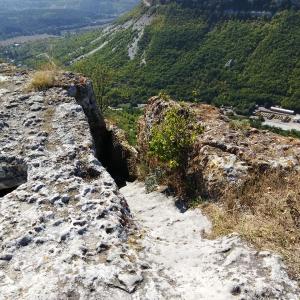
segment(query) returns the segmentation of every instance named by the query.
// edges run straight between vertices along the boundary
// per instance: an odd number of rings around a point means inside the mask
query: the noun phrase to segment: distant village
[[[263,125],[267,125],[280,128],[286,130],[296,130],[300,131],[300,115],[295,113],[295,111],[282,108],[282,107],[277,106],[273,106],[269,109],[268,109],[264,107],[259,107],[254,111],[254,115],[252,117],[253,119],[258,118],[263,120]]]

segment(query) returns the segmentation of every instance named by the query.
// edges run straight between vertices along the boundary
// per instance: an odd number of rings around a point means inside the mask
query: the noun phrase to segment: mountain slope
[[[112,94],[112,98],[122,100],[122,92],[120,96],[118,92],[126,89],[131,101],[146,99],[150,96],[164,90],[176,98],[193,99],[220,104],[224,104],[237,106],[241,112],[247,112],[255,103],[264,104],[281,104],[294,109],[300,109],[300,104],[296,96],[300,92],[297,78],[300,54],[300,15],[298,11],[289,10],[281,11],[271,18],[229,18],[225,16],[221,17],[215,23],[208,20],[203,11],[196,11],[172,4],[149,8],[144,16],[151,18],[151,25],[139,30],[138,21],[130,28],[119,29],[112,35],[105,35],[102,41],[110,42],[95,55],[77,63],[76,67],[88,72],[95,63],[105,64],[119,71],[116,80],[118,87]],[[127,55],[127,49],[131,49],[132,45],[137,45],[134,56]]]
[[[108,95],[114,104],[127,102],[138,103],[145,101],[148,97],[163,91],[178,99],[202,101],[219,105],[234,105],[240,113],[248,113],[257,104],[269,105],[278,104],[300,111],[300,88],[298,79],[300,63],[300,22],[299,1],[222,1],[218,0],[202,1],[181,1],[146,1],[125,17],[121,18],[117,23],[103,30],[58,41],[52,41],[37,51],[32,50],[36,56],[40,51],[47,52],[50,47],[52,56],[65,64],[71,64],[73,68],[93,77],[97,72],[95,65],[100,69],[104,66],[113,70],[113,82],[110,86]],[[31,63],[37,58],[23,54],[22,49],[14,50],[12,57],[17,57],[22,62]]]

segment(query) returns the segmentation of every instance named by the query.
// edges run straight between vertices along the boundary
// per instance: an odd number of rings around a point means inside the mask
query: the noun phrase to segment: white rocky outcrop
[[[89,82],[69,88],[56,87],[42,92],[25,92],[30,75],[12,70],[6,65],[0,65],[1,70],[7,74],[4,84],[6,89],[1,95],[0,112],[1,125],[0,130],[0,192],[3,196],[0,200],[0,299],[126,299],[126,295],[134,290],[143,277],[127,244],[128,227],[130,216],[126,201],[120,193],[114,181],[95,156],[95,144],[90,133],[89,123],[84,113],[96,108],[92,94],[83,92],[89,89]],[[5,195],[2,190],[13,187],[17,189]],[[72,75],[64,75],[66,80],[73,81]],[[69,96],[77,90],[78,94],[76,98]],[[101,119],[93,121],[101,123]]]
[[[145,28],[151,24],[154,18],[154,16],[150,13],[144,13],[139,19],[134,22],[132,29],[136,34],[136,35],[132,43],[129,45],[128,50],[128,55],[131,61],[132,60],[136,57],[136,56],[139,50],[139,49],[138,45],[144,34],[144,32]]]

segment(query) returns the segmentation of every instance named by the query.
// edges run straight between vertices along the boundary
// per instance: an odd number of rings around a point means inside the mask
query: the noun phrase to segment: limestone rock
[[[62,74],[59,86],[40,92],[25,92],[31,73],[22,73],[6,65],[0,65],[0,69],[4,72],[1,84],[5,85],[7,92],[1,96],[0,113],[0,299],[125,299],[127,292],[112,287],[119,274],[134,270],[139,271],[136,266],[134,257],[129,260],[126,243],[131,217],[126,201],[120,193],[114,181],[97,158],[103,157],[103,153],[95,153],[104,149],[102,136],[106,133],[105,124],[97,109],[90,81],[82,82],[81,78],[70,73]],[[122,255],[107,264],[106,257],[111,248],[117,248]],[[133,288],[135,280],[130,281],[128,292]],[[96,131],[99,136],[95,142],[92,137]]]
[[[231,186],[242,186],[245,181],[254,173],[259,173],[268,170],[277,170],[300,171],[300,140],[283,137],[270,132],[250,128],[245,130],[232,130],[228,119],[219,109],[209,105],[202,104],[189,104],[190,108],[196,115],[197,122],[202,125],[205,129],[203,134],[199,135],[193,146],[188,158],[188,164],[187,179],[193,181],[193,189],[202,196],[218,199],[225,189]],[[173,101],[164,101],[158,97],[154,97],[149,100],[143,117],[140,121],[139,126],[138,144],[142,157],[147,157],[148,145],[153,125],[162,122],[165,113],[169,107],[178,106],[179,104]]]

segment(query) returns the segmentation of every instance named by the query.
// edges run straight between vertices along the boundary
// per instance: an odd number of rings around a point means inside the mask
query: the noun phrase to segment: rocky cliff
[[[138,140],[144,169],[149,174],[145,177],[152,190],[156,183],[168,185],[176,195],[181,195],[188,205],[201,207],[204,212],[213,220],[213,237],[222,236],[236,231],[252,244],[255,244],[258,248],[268,250],[272,249],[283,256],[294,277],[300,279],[300,258],[299,254],[300,240],[299,228],[300,220],[300,189],[299,185],[300,175],[300,140],[284,137],[270,132],[253,128],[246,122],[231,120],[226,116],[226,112],[210,105],[198,104],[183,104],[153,96],[148,103],[144,115],[141,119]],[[176,128],[165,127],[169,118],[168,112],[176,110],[179,118],[187,118],[204,128],[203,132],[196,134],[187,149],[179,150],[184,152],[184,158],[176,168],[171,168],[163,159],[160,151],[153,156],[153,140],[157,139],[157,128],[166,128],[165,131],[171,130],[176,132]],[[174,149],[178,149],[178,142],[182,143],[184,139],[178,140],[178,135],[172,135],[170,140],[167,132],[167,141],[172,144]],[[188,126],[185,130],[189,131],[196,126]],[[167,144],[166,151],[170,149]],[[193,118],[188,117],[193,114]]]
[[[119,193],[116,183],[100,162],[108,164],[107,147],[112,154],[115,145],[110,145],[104,121],[96,106],[91,83],[82,77],[67,73],[58,75],[58,86],[41,92],[27,92],[31,74],[26,72],[21,72],[3,63],[0,67],[0,208],[0,299],[122,299],[124,291],[131,292],[142,278],[126,243],[131,219],[127,204],[123,196]]]
[[[151,131],[154,125],[161,123],[164,119],[165,114],[171,107],[180,107],[187,113],[192,112],[196,114],[196,122],[203,126],[204,130],[203,134],[199,135],[189,154],[185,180],[192,184],[193,191],[196,195],[211,199],[218,199],[224,194],[224,190],[234,187],[241,187],[248,181],[250,177],[256,174],[262,174],[267,171],[272,172],[283,170],[293,173],[293,171],[300,172],[300,141],[295,139],[283,137],[275,134],[268,131],[264,131],[249,127],[243,128],[235,127],[234,123],[219,109],[210,105],[200,104],[191,104],[187,106],[182,106],[177,102],[171,101],[166,101],[157,97],[152,97],[148,103],[143,117],[140,122],[139,137],[139,143],[142,157],[147,158],[147,154],[149,150],[149,141],[151,137]]]

